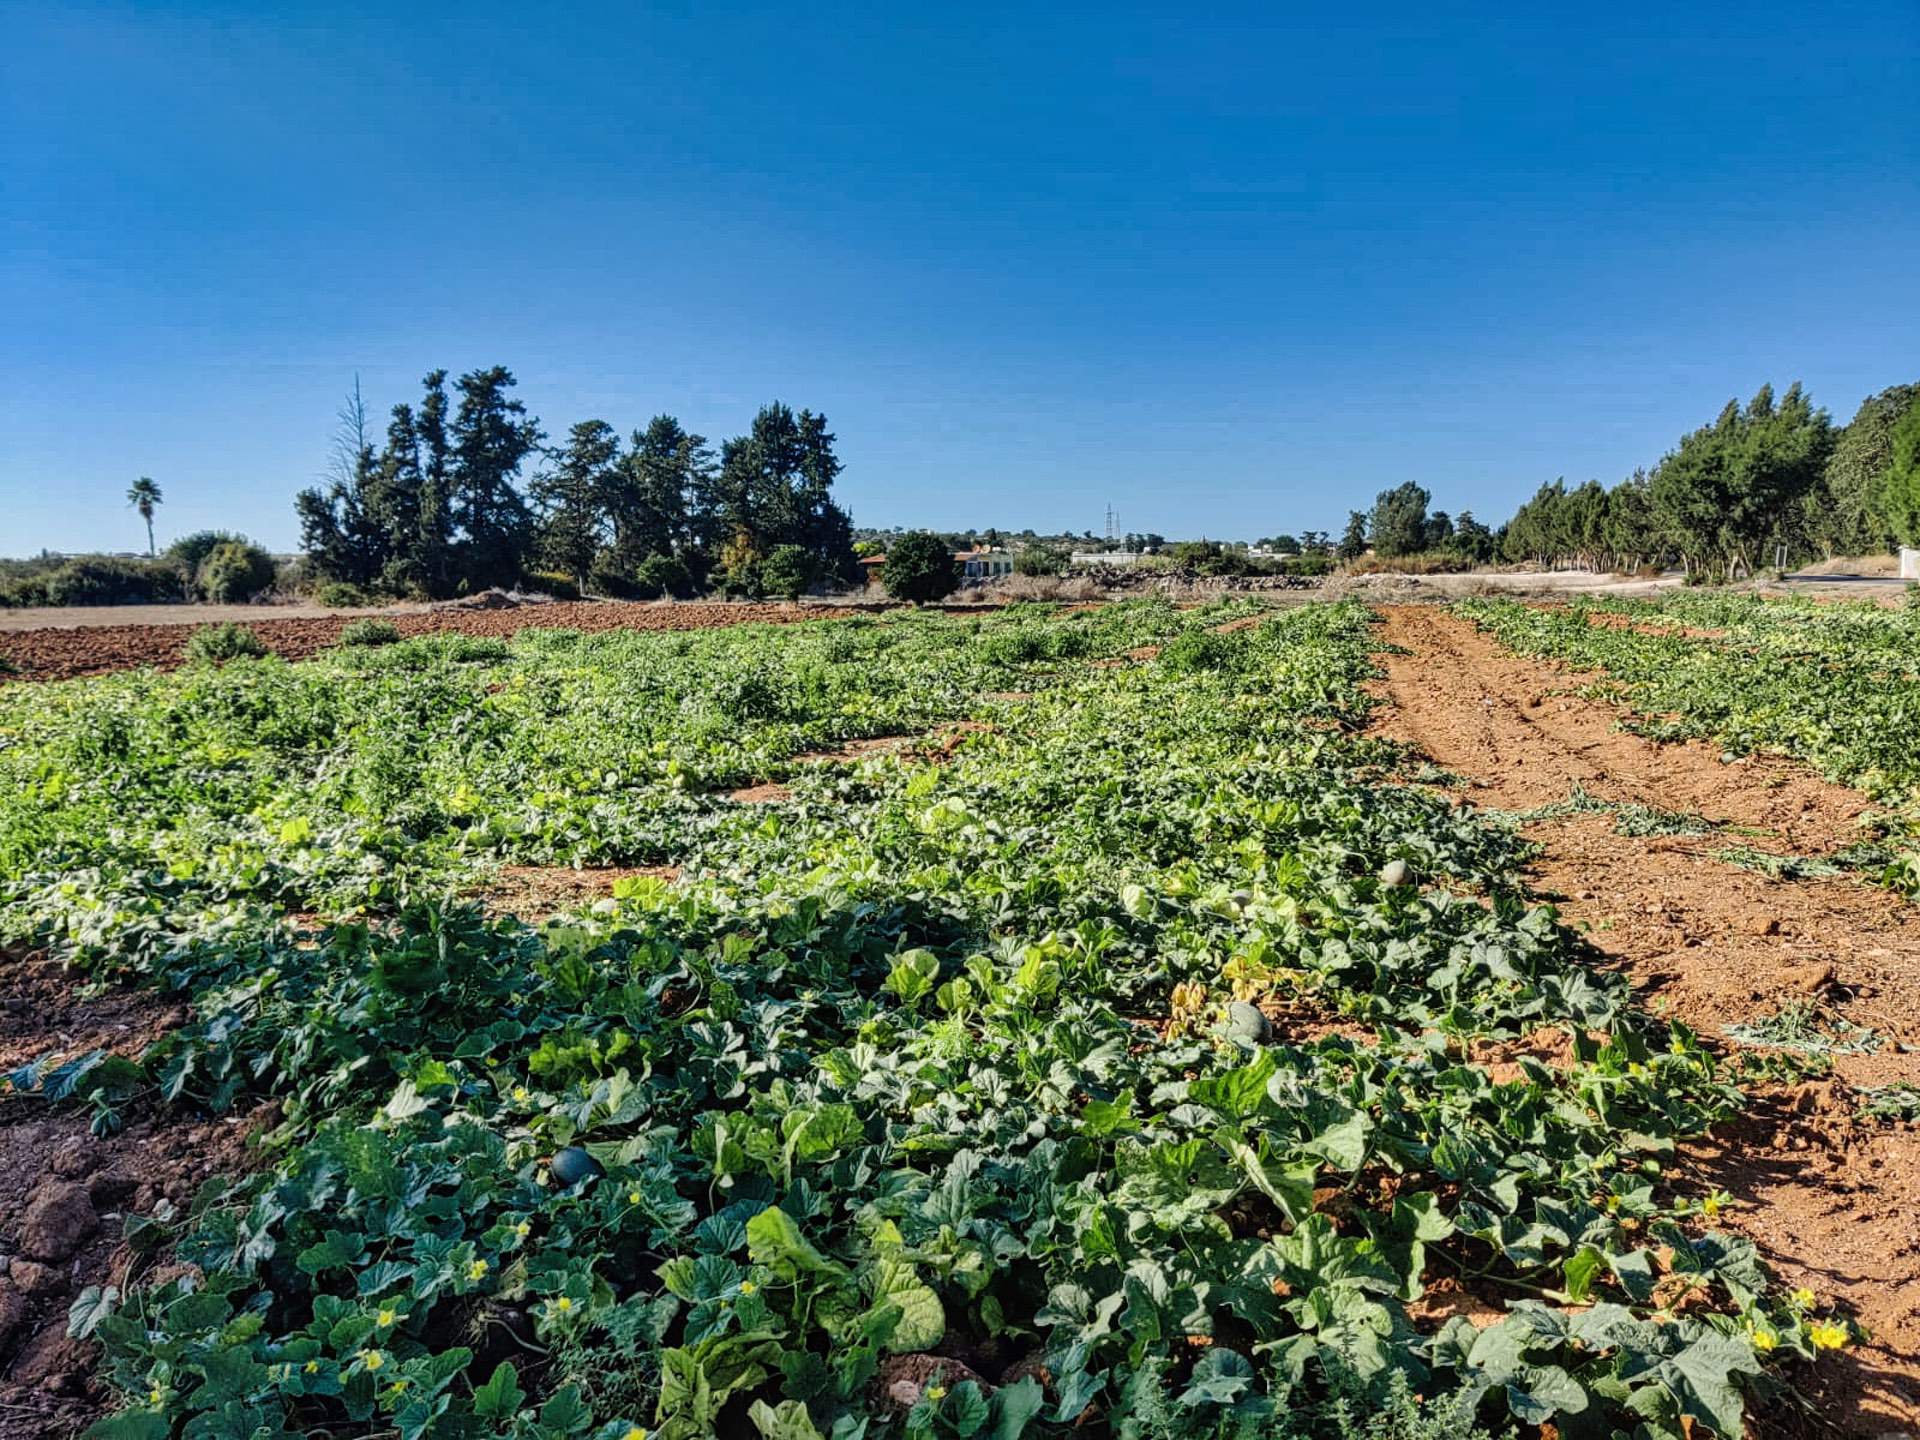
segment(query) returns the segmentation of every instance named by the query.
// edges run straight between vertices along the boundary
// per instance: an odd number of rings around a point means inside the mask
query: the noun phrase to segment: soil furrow
[[[1509,654],[1466,621],[1438,607],[1381,607],[1387,654],[1376,733],[1409,742],[1457,780],[1450,793],[1477,806],[1525,812],[1575,799],[1583,808],[1529,824],[1525,833],[1542,847],[1533,869],[1534,888],[1590,939],[1601,962],[1628,975],[1649,1010],[1676,1015],[1710,1036],[1799,1002],[1879,1033],[1875,1052],[1834,1057],[1832,1077],[1755,1093],[1749,1113],[1689,1150],[1673,1173],[1682,1193],[1732,1195],[1719,1221],[1755,1240],[1784,1279],[1856,1314],[1873,1339],[1817,1366],[1804,1381],[1821,1417],[1853,1435],[1879,1435],[1920,1427],[1920,1133],[1858,1117],[1858,1089],[1920,1078],[1920,906],[1848,878],[1778,881],[1718,858],[1734,843],[1780,854],[1826,854],[1858,841],[1868,800],[1784,758],[1727,759],[1709,744],[1661,744],[1616,729],[1621,710],[1574,694],[1580,678],[1546,663]],[[1621,834],[1619,806],[1701,817],[1715,828],[1696,835]]]

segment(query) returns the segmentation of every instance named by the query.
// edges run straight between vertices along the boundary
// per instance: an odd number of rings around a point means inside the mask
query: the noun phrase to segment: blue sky
[[[608,6],[92,5],[0,4],[0,359],[0,553],[142,544],[124,487],[144,472],[165,489],[161,536],[221,525],[290,547],[292,494],[322,470],[333,414],[356,372],[376,413],[415,394],[425,370],[506,363],[551,434],[589,416],[629,429],[664,410],[718,440],[773,397],[827,412],[846,464],[842,496],[861,523],[1099,528],[1108,502],[1132,530],[1243,536],[1337,525],[1382,486],[1416,478],[1446,507],[1498,520],[1544,479],[1618,478],[1763,380],[1800,380],[1843,421],[1867,392],[1920,377],[1920,8],[1915,5],[1190,7]]]

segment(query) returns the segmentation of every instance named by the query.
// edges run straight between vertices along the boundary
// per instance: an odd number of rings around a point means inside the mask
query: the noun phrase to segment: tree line
[[[419,403],[394,405],[381,443],[376,445],[357,387],[342,413],[329,482],[296,496],[302,546],[318,576],[373,593],[441,598],[531,581],[641,599],[713,588],[729,594],[798,594],[817,583],[850,583],[858,577],[849,518],[830,494],[841,468],[825,416],[775,402],[760,409],[748,431],[714,448],[671,416],[659,415],[625,439],[605,419],[579,421],[555,446],[512,391],[517,383],[509,370],[495,365],[453,379],[440,369],[425,376]]]
[[[1897,544],[1920,544],[1920,384],[1897,385],[1867,398],[1847,426],[1835,426],[1796,383],[1779,397],[1766,384],[1745,404],[1730,400],[1713,422],[1688,433],[1651,471],[1640,469],[1611,488],[1594,479],[1571,487],[1561,479],[1540,487],[1496,533],[1463,516],[1457,522],[1426,511],[1428,492],[1411,482],[1382,493],[1370,512],[1353,512],[1338,552],[1349,559],[1369,548],[1387,557],[1439,552],[1471,559],[1616,570],[1671,562],[1709,579],[1839,555],[1883,553]]]

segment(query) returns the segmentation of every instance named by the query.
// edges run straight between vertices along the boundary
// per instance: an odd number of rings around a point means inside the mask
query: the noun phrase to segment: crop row
[[[1920,727],[1920,605],[1891,609],[1867,603],[1839,604],[1685,592],[1653,599],[1582,599],[1550,609],[1497,598],[1461,602],[1461,611],[1512,649],[1605,675],[1611,692],[1638,712],[1631,728],[1658,738],[1707,737],[1736,755],[1768,750],[1805,760],[1833,779],[1860,788],[1883,804],[1887,844],[1862,846],[1862,855],[1886,885],[1920,894]]]
[[[188,1275],[75,1306],[129,1405],[99,1429],[111,1437],[382,1433],[413,1437],[1224,1436],[1338,1435],[1361,1410],[1437,1435],[1552,1423],[1560,1435],[1739,1433],[1748,1398],[1845,1332],[1772,1288],[1750,1245],[1714,1230],[1662,1177],[1672,1150],[1739,1102],[1688,1030],[1648,1019],[1518,882],[1522,842],[1400,778],[1402,755],[1363,736],[1372,621],[1354,604],[1305,606],[1246,629],[1148,604],[982,620],[906,617],[692,636],[527,636],[509,645],[430,640],[291,666],[268,659],[0,695],[0,885],[11,927],[92,972],[183,991],[194,1019],[138,1062],[83,1056],[13,1077],[19,1086],[92,1104],[103,1126],[146,1095],[219,1110],[274,1105],[258,1171],[208,1186],[187,1212],[139,1218],[136,1242],[171,1245]],[[501,862],[681,865],[679,880],[624,879],[608,904],[537,929],[459,900]],[[976,723],[951,745],[832,765],[797,758],[849,737],[908,733],[964,718]],[[792,793],[772,807],[732,805],[726,786],[777,777]],[[1158,655],[1120,666],[1087,663],[1150,644]]]

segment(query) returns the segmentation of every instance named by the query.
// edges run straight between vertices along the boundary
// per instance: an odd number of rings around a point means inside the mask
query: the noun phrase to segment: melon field
[[[1355,601],[908,613],[685,632],[345,633],[307,658],[245,657],[0,689],[0,1357],[0,1433],[132,1440],[992,1437],[1634,1437],[1889,1433],[1920,1423],[1920,1140],[1920,610],[1690,596],[1535,608],[1509,600],[1373,610]]]

